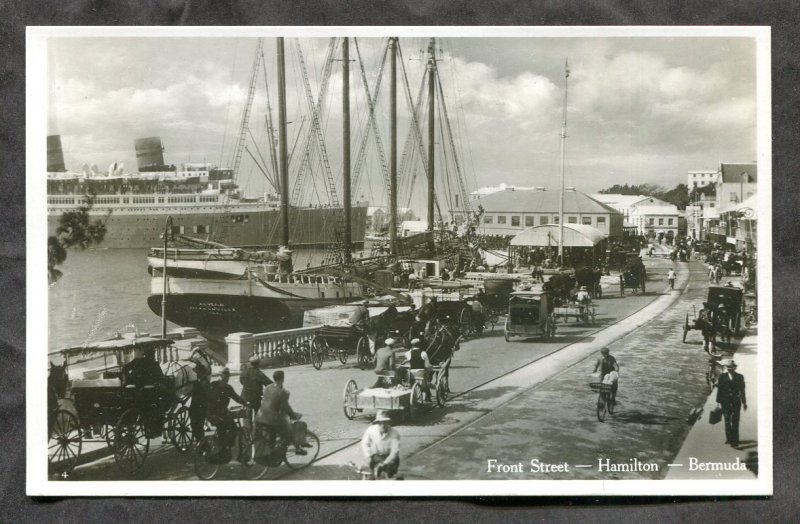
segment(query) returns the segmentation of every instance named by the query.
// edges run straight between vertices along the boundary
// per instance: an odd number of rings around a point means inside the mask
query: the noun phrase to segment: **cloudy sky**
[[[715,169],[719,163],[756,160],[756,46],[754,38],[622,37],[618,38],[443,38],[437,40],[438,65],[459,159],[468,190],[500,183],[557,188],[560,162],[559,140],[565,84],[564,61],[569,59],[568,136],[566,147],[566,184],[589,193],[617,183],[657,183],[669,188],[686,181],[687,170]],[[84,163],[105,167],[117,160],[135,172],[134,138],[161,136],[167,162],[206,161],[229,167],[251,76],[256,39],[249,38],[120,38],[52,38],[48,47],[49,95],[48,134],[61,134],[67,168],[76,170]],[[290,150],[294,149],[292,165],[298,169],[310,123],[298,59],[298,48],[304,55],[311,88],[316,94],[328,47],[328,39],[287,39],[287,97]],[[264,39],[266,70],[259,73],[247,148],[256,155],[269,156],[263,129],[266,110],[266,83],[277,121],[274,39]],[[326,106],[321,115],[333,177],[341,173],[341,60],[334,63]],[[400,38],[410,96],[416,100],[425,70],[425,38]],[[351,64],[352,159],[355,164],[367,116],[359,62]],[[379,205],[387,199],[374,142],[370,140],[358,193]],[[367,80],[373,87],[378,75],[385,40],[378,38],[358,38]],[[240,184],[252,195],[263,191],[269,184],[245,153]],[[388,72],[379,91],[377,121],[388,156]],[[402,155],[409,131],[409,110],[403,85],[398,86],[399,150]],[[420,209],[424,177],[419,173],[412,191],[401,193],[401,203]],[[302,198],[324,201],[324,177],[305,183]],[[452,172],[452,160],[446,165],[439,160],[436,172]],[[436,131],[440,149],[450,141]],[[312,170],[323,171],[317,155]],[[357,55],[351,42],[351,59]]]

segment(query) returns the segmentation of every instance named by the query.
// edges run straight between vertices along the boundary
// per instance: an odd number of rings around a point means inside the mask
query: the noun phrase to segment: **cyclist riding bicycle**
[[[231,399],[244,406],[248,406],[247,402],[237,394],[229,382],[231,371],[227,368],[223,368],[220,374],[219,380],[214,381],[210,384],[208,392],[208,401],[206,417],[210,424],[216,426],[221,444],[223,449],[228,449],[233,443],[235,436],[235,419],[228,408]]]
[[[268,427],[280,435],[285,445],[293,444],[297,455],[307,455],[305,447],[310,447],[305,440],[306,425],[298,420],[303,416],[292,409],[289,403],[290,392],[284,388],[284,373],[281,369],[273,373],[274,383],[264,388],[261,404],[256,416],[256,424]]]
[[[594,368],[594,372],[600,371],[600,382],[606,382],[606,376],[613,372],[617,375],[611,378],[618,378],[619,366],[615,358],[610,353],[609,348],[605,347],[601,349],[601,355],[598,359]],[[613,379],[612,398],[611,396],[612,402],[616,403],[616,396],[618,385],[617,381]]]

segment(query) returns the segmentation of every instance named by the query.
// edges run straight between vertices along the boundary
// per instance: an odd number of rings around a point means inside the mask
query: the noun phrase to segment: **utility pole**
[[[563,118],[561,136],[561,156],[560,179],[559,221],[559,238],[558,249],[559,265],[563,266],[564,261],[563,257],[564,217],[565,168],[565,144],[567,136],[566,132],[567,126],[567,108],[568,80],[570,72],[567,59],[565,63],[565,86],[563,108]]]

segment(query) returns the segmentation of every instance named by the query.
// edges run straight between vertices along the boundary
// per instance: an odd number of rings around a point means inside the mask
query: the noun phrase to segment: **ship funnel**
[[[65,167],[60,135],[51,135],[47,137],[47,172],[66,172],[66,167]]]
[[[166,170],[163,154],[164,148],[160,137],[149,137],[147,138],[135,139],[135,147],[138,169],[140,172],[155,171],[161,171]]]

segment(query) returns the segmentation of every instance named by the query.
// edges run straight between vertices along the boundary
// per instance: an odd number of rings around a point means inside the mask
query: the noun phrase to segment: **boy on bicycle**
[[[613,371],[614,372],[619,373],[619,366],[615,358],[610,353],[609,348],[605,347],[601,349],[601,355],[598,359],[594,368],[595,373],[600,369],[600,378],[599,382],[604,382],[605,377]],[[613,383],[612,396],[612,402],[616,403],[616,396],[618,384],[615,380]]]

